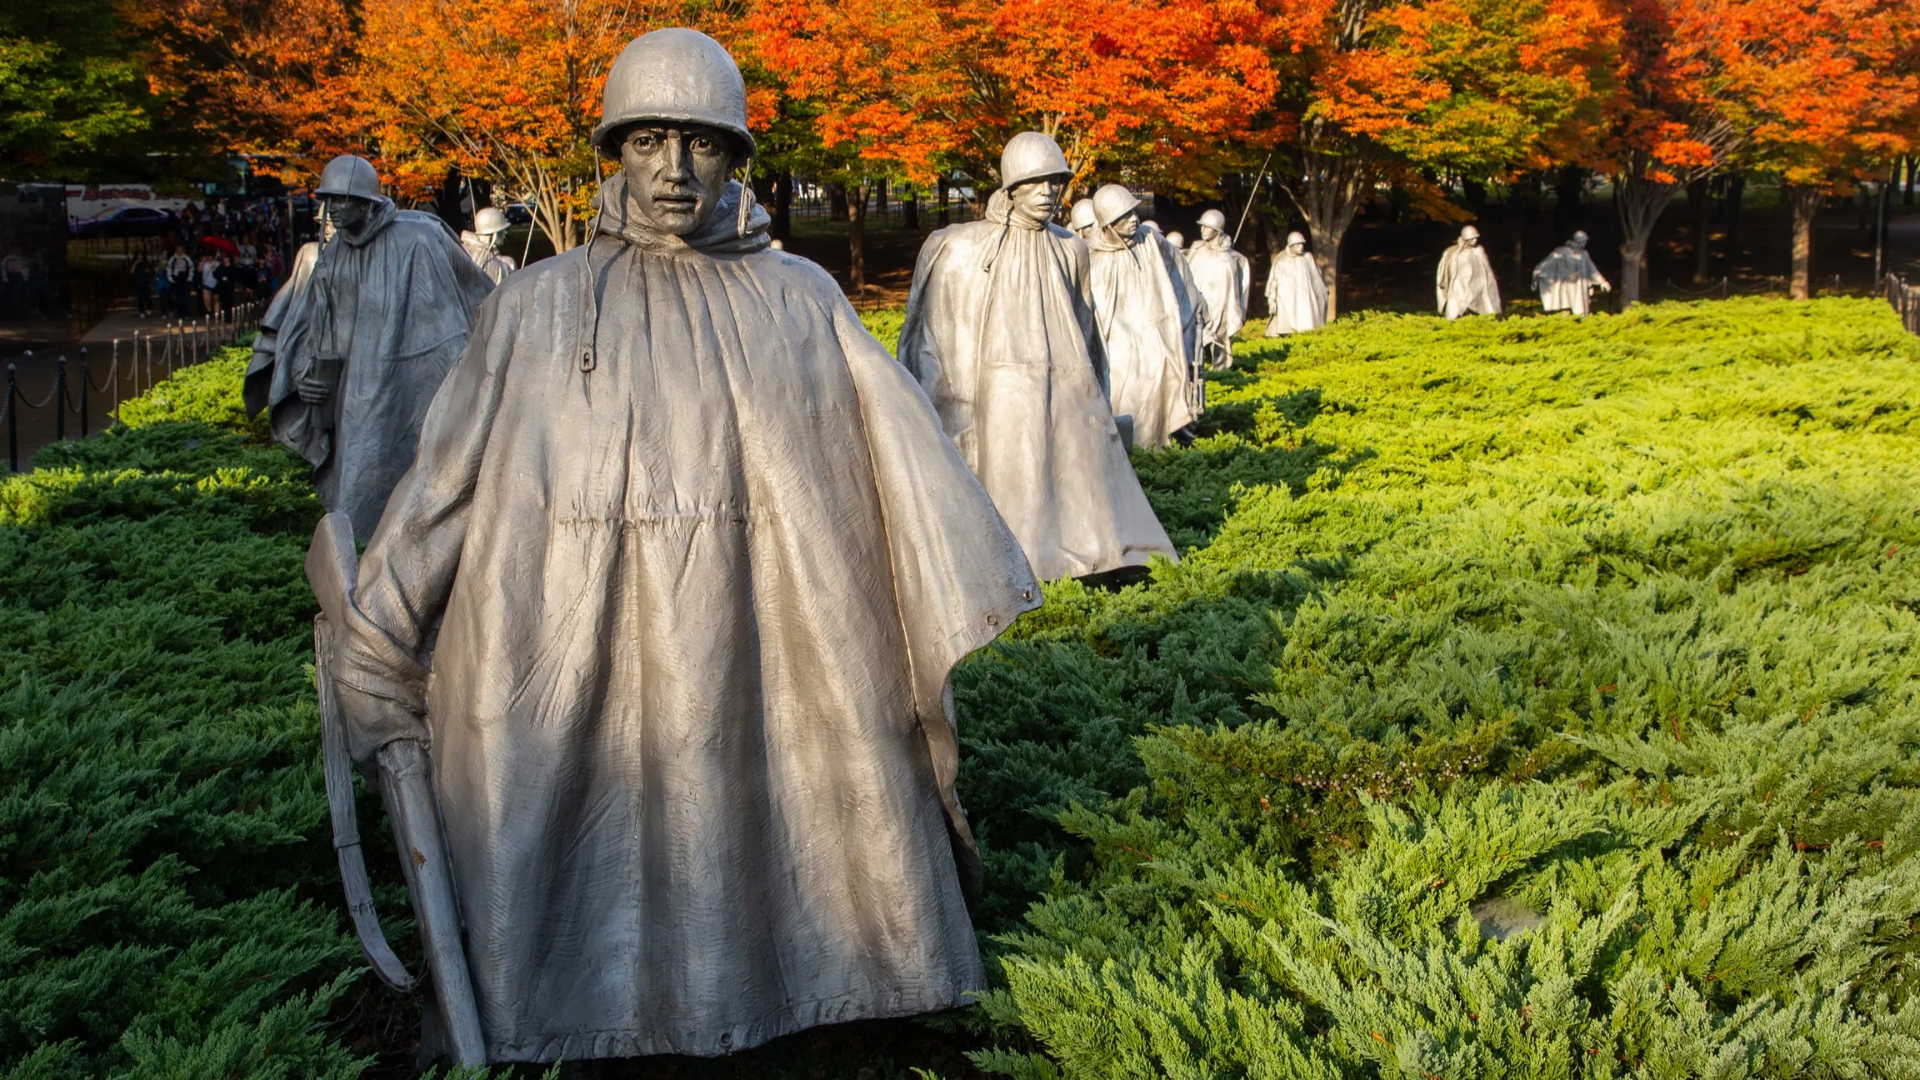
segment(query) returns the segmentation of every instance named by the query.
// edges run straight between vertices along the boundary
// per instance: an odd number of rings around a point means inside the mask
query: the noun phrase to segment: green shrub
[[[1135,456],[1150,496],[1189,546],[1184,563],[1117,595],[1056,588],[1007,644],[967,666],[956,696],[1069,703],[1080,690],[1070,669],[1010,677],[1040,640],[1105,657],[1093,681],[1143,773],[1131,781],[1107,759],[1069,783],[1024,788],[1009,755],[976,752],[962,778],[986,836],[1017,830],[1030,849],[1026,926],[997,936],[1005,982],[987,1004],[1003,1049],[975,1055],[981,1067],[1019,1077],[1428,1077],[1912,1075],[1920,1050],[1913,925],[1920,916],[1920,765],[1920,619],[1920,468],[1912,403],[1920,346],[1873,302],[1660,304],[1620,317],[1491,321],[1367,315],[1297,339],[1243,343],[1240,369],[1217,378],[1206,436],[1190,447]],[[1240,610],[1253,595],[1265,621],[1197,623]]]
[[[117,413],[118,422],[132,428],[142,428],[164,422],[199,422],[242,433],[264,441],[269,435],[265,414],[248,418],[242,399],[242,378],[252,353],[249,345],[243,344],[217,350],[206,362],[180,369],[141,396],[122,403]]]
[[[1216,376],[1198,442],[1133,458],[1184,558],[1119,591],[1051,582],[1044,606],[956,673],[965,799],[989,864],[988,893],[974,914],[996,968],[987,1008],[960,1027],[804,1036],[736,1063],[659,1065],[667,1077],[900,1075],[974,1045],[980,1068],[1023,1077],[1907,1076],[1920,1058],[1914,926],[1920,915],[1919,767],[1920,471],[1912,397],[1920,346],[1873,302],[1660,304],[1585,320],[1361,316],[1299,338],[1242,342],[1239,369]],[[234,421],[241,363],[232,354],[122,412],[128,426],[42,451],[35,473],[0,480],[0,1023],[0,1075],[25,1076],[355,1076],[375,1050],[359,1011],[404,1009],[368,985],[341,914],[317,765],[303,552],[317,513],[304,464]],[[862,316],[890,344],[900,313]]]

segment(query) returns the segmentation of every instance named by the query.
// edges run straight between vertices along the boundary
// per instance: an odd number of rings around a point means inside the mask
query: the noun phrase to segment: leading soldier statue
[[[356,537],[370,536],[391,491],[411,463],[427,406],[464,346],[476,310],[493,285],[459,245],[454,232],[433,214],[398,209],[382,193],[371,163],[346,154],[327,163],[317,188],[334,235],[320,250],[305,285],[288,295],[289,304],[264,322],[243,387],[248,413],[267,409],[274,437],[310,461],[322,507],[349,515]]]
[[[722,45],[692,30],[667,28],[633,40],[611,68],[594,146],[621,167],[601,185],[590,242],[513,274],[481,309],[471,340],[429,411],[413,468],[397,487],[354,575],[313,575],[355,583],[321,599],[344,624],[323,666],[353,758],[408,791],[429,790],[405,773],[426,746],[445,844],[424,848],[418,876],[443,875],[457,904],[418,904],[433,940],[458,943],[440,986],[469,986],[478,1036],[455,1056],[498,1063],[734,1052],[809,1026],[950,1009],[985,987],[962,885],[977,886],[978,860],[954,788],[958,754],[946,688],[949,671],[1040,599],[1018,546],[912,379],[867,331],[832,279],[812,262],[770,249],[767,216],[731,177],[753,154],[742,75]],[[309,567],[351,566],[352,544],[324,522]]]

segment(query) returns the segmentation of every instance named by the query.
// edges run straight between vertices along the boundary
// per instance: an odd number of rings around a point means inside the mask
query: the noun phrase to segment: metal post
[[[83,347],[80,351],[79,367],[81,386],[79,394],[79,420],[80,438],[85,439],[89,434],[88,411],[89,404],[90,376],[87,350]]]
[[[56,441],[65,441],[66,377],[67,358],[63,355],[57,359],[55,384],[52,401],[55,412]]]
[[[6,371],[6,388],[5,409],[7,416],[8,461],[10,471],[18,473],[18,409],[17,405],[18,397],[15,365],[10,363]]]

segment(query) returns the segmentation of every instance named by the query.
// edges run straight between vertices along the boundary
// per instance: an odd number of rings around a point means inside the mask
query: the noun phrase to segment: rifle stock
[[[453,1060],[462,1066],[486,1063],[485,1043],[465,957],[449,857],[431,778],[431,762],[425,747],[415,740],[400,740],[381,747],[377,759],[378,786],[394,832],[419,927],[429,976]],[[357,557],[350,521],[345,514],[329,513],[319,523],[306,562],[307,576],[322,610],[315,622],[315,642],[323,740],[323,765],[336,849],[350,914],[365,955],[383,981],[407,993],[420,989],[421,979],[409,974],[388,943],[374,909],[357,826],[346,725],[334,684],[336,639],[349,618],[357,572]]]

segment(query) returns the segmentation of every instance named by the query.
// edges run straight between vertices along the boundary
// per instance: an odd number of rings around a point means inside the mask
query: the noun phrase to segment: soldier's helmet
[[[1225,233],[1226,220],[1224,214],[1219,209],[1209,209],[1203,213],[1199,219],[1199,225],[1211,228],[1220,233]]]
[[[476,212],[474,222],[474,232],[482,236],[490,236],[505,232],[510,225],[503,211],[493,207],[485,207]]]
[[[382,198],[380,182],[373,166],[365,159],[352,155],[341,155],[331,160],[323,169],[315,194],[321,196],[346,196],[371,200]]]
[[[1288,247],[1298,244],[1304,246],[1307,242],[1306,237],[1297,231],[1293,231],[1288,234],[1286,241]]]
[[[1070,225],[1076,232],[1092,228],[1096,223],[1096,217],[1093,200],[1089,198],[1083,198],[1075,201],[1070,214]]]
[[[1107,184],[1098,189],[1092,198],[1097,222],[1102,225],[1110,225],[1139,207],[1140,201],[1123,184]]]
[[[1041,132],[1029,131],[1015,135],[1004,147],[1000,164],[1002,187],[1009,190],[1020,184],[1048,178],[1069,179],[1074,173],[1060,148],[1053,139]]]
[[[643,120],[701,124],[729,132],[739,140],[741,150],[751,156],[756,144],[747,129],[747,97],[744,81],[735,60],[719,42],[701,32],[684,28],[665,28],[644,34],[628,44],[614,63],[606,82],[602,118],[592,134],[592,143],[605,157],[618,158],[620,150],[615,138],[623,128]]]

